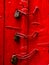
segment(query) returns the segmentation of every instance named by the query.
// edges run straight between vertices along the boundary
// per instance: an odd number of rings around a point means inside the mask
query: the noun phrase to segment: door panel
[[[48,65],[48,50],[49,36],[48,38],[49,34],[48,27],[49,27],[48,14],[48,1],[46,0],[31,0],[29,1],[27,0],[27,5],[25,2],[24,6],[21,1],[21,0],[6,0],[5,3],[5,49],[4,64],[7,65],[14,65],[11,63],[15,63],[17,60],[17,63],[15,64],[20,65]],[[13,62],[13,55],[15,58],[15,54],[17,58],[18,59]],[[15,15],[14,15],[17,10],[18,10],[18,14],[17,14],[16,18],[15,19]],[[21,11],[21,6],[22,4],[22,10],[24,11]],[[19,13],[20,14],[20,18],[19,15],[18,15]],[[17,37],[14,36],[18,35],[17,36]],[[20,3],[21,5],[19,5]],[[22,0],[23,1],[25,0]]]
[[[22,56],[26,54],[27,52],[27,38],[26,40],[27,34],[27,16],[26,16],[23,14],[21,14],[20,18],[16,18],[15,19],[14,14],[18,7],[19,1],[15,0],[14,1],[10,0],[6,0],[5,6],[6,4],[5,15],[5,52],[4,61],[5,63],[3,64],[8,65],[6,64],[11,65],[12,65],[12,64],[11,60],[14,54],[15,56],[16,54],[18,58],[18,62],[17,63],[18,65],[22,65],[23,63],[23,65],[27,64],[27,61],[25,60],[21,60],[21,57],[18,56],[21,55]],[[19,41],[15,41],[14,38],[17,33],[19,35],[18,39],[20,36],[20,40],[16,39]],[[7,59],[7,60],[6,61],[6,59]],[[18,54],[18,55],[17,55],[17,54]]]
[[[34,6],[33,7],[30,7],[30,12],[32,12],[32,14],[30,14],[31,16],[29,18],[30,18],[30,31],[29,34],[30,34],[37,31],[39,33],[39,37],[38,37],[39,40],[38,40],[38,42],[48,42],[48,24],[49,22],[48,22],[48,5],[47,4],[48,2],[46,0],[43,1],[43,0],[40,1],[38,0],[37,0],[37,2],[34,0],[33,2],[32,1],[30,1],[30,4],[32,4],[30,6],[33,4]],[[43,6],[43,4],[45,5]],[[38,10],[37,9],[38,9]],[[37,10],[37,11],[36,10]],[[33,15],[32,15],[33,14]]]
[[[37,59],[35,54],[33,55],[36,57],[33,58],[32,56],[32,61],[29,62],[32,62],[28,64],[31,65],[48,65],[48,47],[49,39],[48,41],[49,37],[48,34],[49,36],[48,29],[49,25],[48,27],[49,24],[48,19],[48,1],[44,0],[32,0],[28,2],[30,3],[29,6],[29,14],[30,12],[29,19],[30,24],[29,31],[29,35],[34,35],[30,38],[29,43],[29,51],[28,49],[29,52],[33,50],[34,50],[34,48],[39,50],[39,56],[37,53]],[[36,32],[36,33],[35,34],[35,32]],[[38,33],[38,34],[37,35],[37,33]],[[39,47],[38,48],[38,46],[39,46]],[[41,50],[40,51],[40,49],[41,49]],[[44,50],[43,51],[43,49],[44,49]],[[47,49],[47,50],[46,51],[46,49]]]

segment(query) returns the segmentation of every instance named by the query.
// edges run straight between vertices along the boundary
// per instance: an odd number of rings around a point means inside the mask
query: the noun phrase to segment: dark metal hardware
[[[16,33],[15,37],[14,35],[14,39],[16,42],[20,42],[20,36]]]
[[[16,10],[14,14],[15,19],[16,18],[20,18],[20,11],[18,10]]]
[[[11,63],[15,65],[16,64],[18,63],[18,59],[16,55],[12,55],[11,62]]]

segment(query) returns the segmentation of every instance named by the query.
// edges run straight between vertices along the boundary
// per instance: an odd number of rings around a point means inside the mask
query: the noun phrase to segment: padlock
[[[20,36],[17,34],[15,34],[14,39],[16,42],[20,42]]]
[[[15,65],[16,64],[18,63],[18,59],[16,55],[12,55],[11,62],[11,63]]]
[[[20,18],[20,11],[18,10],[16,10],[14,14],[15,19],[16,18]]]

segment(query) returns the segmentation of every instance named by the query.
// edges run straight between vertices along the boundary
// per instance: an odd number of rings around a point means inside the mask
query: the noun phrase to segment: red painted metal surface
[[[0,9],[1,15],[4,17],[0,18],[1,22],[0,21],[1,26],[0,24],[1,35],[0,38],[1,36],[0,40],[1,38],[0,43],[1,41],[0,45],[1,43],[0,47],[1,47],[0,51],[2,61],[1,59],[0,62],[1,60],[0,64],[3,65],[1,64],[8,65],[49,65],[49,57],[48,59],[49,55],[49,4],[48,0],[6,0],[4,1],[6,2],[2,3],[2,1],[1,2],[2,7],[0,8],[3,8],[3,5],[2,4],[4,4],[5,4],[5,7],[4,7],[5,10],[1,9],[3,10]],[[18,58],[16,59],[13,60],[14,55],[16,57]],[[4,54],[3,52],[4,50]],[[4,64],[3,62],[4,60]],[[5,55],[2,55],[3,54]],[[15,62],[16,61],[18,62]],[[17,64],[14,64],[15,63]]]
[[[4,25],[4,4],[3,0],[0,0],[0,65],[3,65],[3,37]]]

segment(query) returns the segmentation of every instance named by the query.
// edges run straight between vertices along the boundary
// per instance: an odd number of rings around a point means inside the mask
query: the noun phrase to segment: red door
[[[48,30],[49,26],[48,15],[48,1],[46,0],[31,0],[30,2],[29,9],[30,7],[29,12],[30,13],[29,20],[30,24],[28,25],[30,25],[29,30],[29,35],[36,33],[35,37],[34,35],[31,42],[30,40],[30,42],[29,45],[30,43],[29,47],[29,51],[30,51],[35,48],[38,49],[38,53],[34,54],[34,58],[33,56],[32,59],[29,63],[29,65],[48,65],[48,50],[49,36]],[[38,36],[37,34],[38,32]],[[37,55],[36,56],[36,54],[37,54]]]
[[[4,43],[3,43],[4,47],[4,60],[4,65],[47,65],[49,64],[48,57],[48,48],[49,44],[48,46],[49,40],[49,29],[48,31],[49,27],[49,15],[48,17],[49,11],[49,6],[48,6],[49,4],[47,0],[5,0],[5,4],[4,2],[5,6],[4,17],[1,21],[4,19],[5,29],[4,26],[3,28],[3,24],[1,24],[2,26],[1,26],[2,28],[1,29],[2,31],[3,32],[3,29],[4,28],[4,38],[3,36],[1,39],[4,39]],[[2,33],[2,36],[3,34],[3,33]],[[3,48],[3,46],[2,47],[0,47]],[[3,54],[3,53],[0,53],[2,54]],[[0,50],[3,51],[1,50],[3,49]]]

